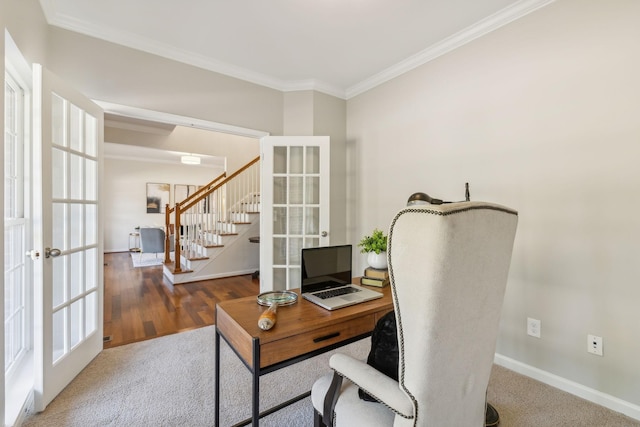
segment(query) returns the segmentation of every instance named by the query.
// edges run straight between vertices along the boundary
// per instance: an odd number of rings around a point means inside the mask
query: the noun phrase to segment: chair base
[[[500,419],[498,411],[494,408],[491,404],[487,403],[485,427],[497,427],[500,423]],[[318,411],[314,409],[314,427],[327,427],[322,420],[322,415]]]
[[[327,427],[322,421],[322,416],[318,411],[314,409],[314,427]]]
[[[499,425],[500,421],[499,413],[498,412],[491,404],[487,403],[485,419],[485,427],[494,427]]]

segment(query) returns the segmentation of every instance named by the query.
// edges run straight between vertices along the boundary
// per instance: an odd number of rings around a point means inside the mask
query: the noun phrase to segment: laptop
[[[351,284],[352,276],[352,245],[342,245],[340,246],[333,246],[309,248],[302,249],[301,256],[301,294],[303,298],[328,310],[333,310],[383,297],[382,293]]]

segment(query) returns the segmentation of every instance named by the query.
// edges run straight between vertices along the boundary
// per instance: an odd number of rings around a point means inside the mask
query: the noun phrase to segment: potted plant
[[[357,246],[361,248],[361,253],[367,253],[368,255],[367,261],[370,266],[374,268],[381,269],[387,268],[387,237],[382,230],[375,228],[372,234],[363,237]]]

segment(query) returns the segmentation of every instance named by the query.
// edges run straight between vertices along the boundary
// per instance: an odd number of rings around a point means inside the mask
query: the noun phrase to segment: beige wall
[[[331,139],[331,151],[330,155],[331,169],[331,181],[330,185],[331,191],[330,222],[331,226],[330,233],[330,241],[333,245],[350,243],[347,233],[346,198],[346,139],[346,101],[314,91],[313,103],[314,115],[313,135],[329,135]]]
[[[284,113],[284,123],[285,135],[293,136],[297,135],[306,136],[313,135],[330,137],[330,155],[331,171],[330,190],[331,194],[330,207],[330,230],[328,230],[330,237],[330,244],[345,244],[349,243],[346,209],[346,137],[346,102],[338,98],[313,91],[285,92]]]
[[[377,226],[387,228],[394,214],[415,190],[452,201],[464,198],[464,182],[470,182],[472,200],[494,201],[519,209],[520,219],[497,351],[502,355],[640,406],[640,341],[638,337],[640,290],[639,238],[640,234],[640,144],[640,48],[640,1],[561,0],[347,102],[350,182],[349,209],[357,237]],[[604,337],[604,358],[586,353],[587,333]],[[526,336],[526,317],[541,319],[542,339]]]
[[[314,91],[296,91],[294,92],[288,92],[284,94],[283,115],[283,135],[292,136],[313,136],[314,112],[314,107],[313,103],[314,95]]]
[[[53,27],[50,31],[50,67],[52,71],[67,81],[72,81],[80,91],[92,99],[231,125],[268,132],[277,135],[282,134],[283,112],[283,96],[282,92],[139,51],[72,32]]]
[[[5,19],[5,26],[22,53],[29,63],[36,62],[47,66],[48,51],[47,44],[49,29],[38,0],[4,0],[5,13],[2,14]]]

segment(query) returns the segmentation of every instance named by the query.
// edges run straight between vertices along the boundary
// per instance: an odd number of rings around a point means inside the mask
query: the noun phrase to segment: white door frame
[[[30,66],[7,31],[5,30],[5,66],[4,73],[8,72],[24,92],[23,119],[23,166],[24,186],[23,203],[25,226],[24,240],[26,249],[31,246],[32,238],[32,221],[31,196],[32,192],[31,167],[32,134],[31,130],[32,116],[32,75]],[[0,403],[0,421],[12,423],[19,421],[32,400],[33,368],[33,291],[32,287],[33,279],[33,264],[29,258],[25,256],[24,280],[27,292],[26,323],[27,355],[10,378],[4,378],[4,368],[0,378],[3,386],[8,379],[12,381],[11,386],[18,389],[5,390],[4,397]],[[2,345],[0,358],[4,361],[5,344],[4,329],[0,334]],[[24,257],[24,251],[13,255]],[[2,200],[4,207],[4,196]]]

